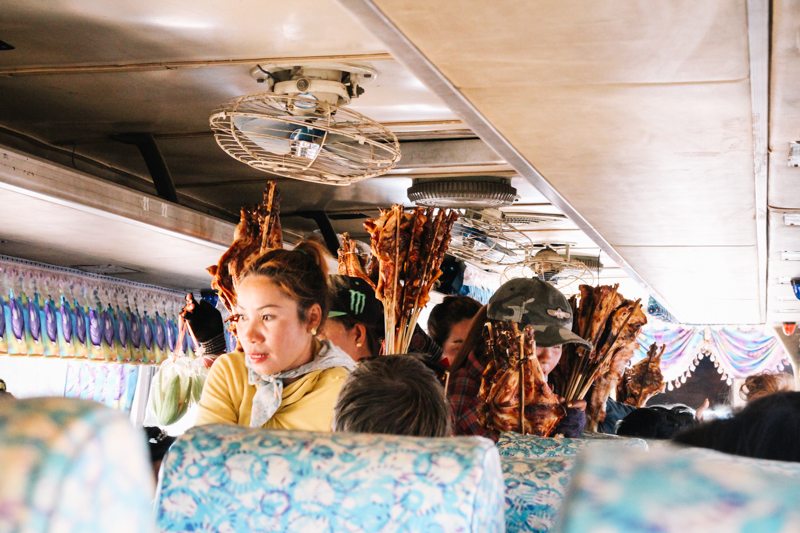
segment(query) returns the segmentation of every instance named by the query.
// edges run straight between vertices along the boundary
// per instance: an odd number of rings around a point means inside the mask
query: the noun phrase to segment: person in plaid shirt
[[[572,310],[566,298],[551,284],[535,279],[514,279],[501,286],[491,299],[488,305],[482,307],[473,319],[466,339],[452,365],[447,385],[447,390],[452,410],[455,435],[481,435],[496,440],[498,435],[481,424],[480,411],[483,406],[479,396],[482,375],[488,361],[484,360],[485,352],[482,340],[483,324],[488,320],[501,320],[533,325],[537,344],[536,354],[545,376],[559,363],[563,344],[576,343],[591,347],[589,343],[572,332]],[[556,428],[555,433],[570,437],[580,437],[586,422],[584,401],[565,406],[567,414]]]
[[[480,423],[478,414],[481,403],[478,398],[482,375],[485,365],[478,359],[473,350],[468,355],[463,365],[451,374],[449,379],[448,398],[450,402],[453,419],[454,435],[478,435],[496,439],[496,435],[488,430]]]

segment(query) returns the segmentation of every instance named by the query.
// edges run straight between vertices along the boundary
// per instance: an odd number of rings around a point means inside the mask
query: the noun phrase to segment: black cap
[[[569,343],[576,343],[591,348],[591,344],[572,332],[572,309],[564,295],[552,285],[536,278],[519,278],[508,281],[499,288],[490,299],[487,310],[487,317],[492,320],[516,322],[525,325],[532,325],[535,332],[535,339],[538,344],[545,347]]]
[[[337,318],[348,316],[359,322],[371,325],[378,326],[383,324],[383,305],[378,301],[372,288],[366,281],[360,278],[337,275],[332,275],[331,279],[333,290],[333,300],[327,318]]]

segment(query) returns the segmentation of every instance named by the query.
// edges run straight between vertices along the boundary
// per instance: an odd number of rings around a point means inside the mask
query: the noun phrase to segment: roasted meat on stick
[[[343,233],[342,235],[340,247],[338,251],[338,274],[344,276],[361,278],[369,284],[374,290],[377,286],[367,273],[367,270],[362,263],[357,246],[356,241],[352,239],[348,233]]]
[[[647,320],[645,313],[638,301],[625,300],[611,314],[608,321],[609,326],[605,342],[600,348],[599,359],[604,362],[597,371],[597,376],[592,386],[587,409],[587,429],[591,431],[597,431],[599,424],[605,420],[606,410],[606,403],[612,391],[616,389],[624,371],[631,359],[637,346],[636,337]]]
[[[532,326],[525,326],[521,331],[517,322],[493,321],[486,324],[484,332],[488,353],[493,357],[484,371],[479,395],[483,408],[481,415],[484,426],[491,431],[500,432],[511,431],[549,437],[566,414],[563,404],[550,388],[535,352],[534,332]]]
[[[636,407],[643,407],[649,399],[656,394],[664,391],[665,383],[660,367],[666,344],[659,347],[654,342],[649,348],[646,357],[625,371],[618,387],[617,394],[617,400]]]
[[[408,211],[398,204],[387,210],[382,210],[379,218],[367,220],[364,225],[370,235],[373,260],[378,266],[378,279],[375,289],[377,298],[383,303],[386,340],[385,353],[406,353],[420,312],[429,300],[429,294],[441,274],[440,267],[446,253],[452,227],[458,215],[455,211],[419,207]]]
[[[240,220],[235,230],[233,242],[227,251],[223,253],[216,265],[209,266],[207,270],[212,277],[211,286],[216,290],[229,313],[233,314],[236,303],[236,281],[251,260],[256,258],[266,251],[282,247],[282,231],[279,216],[279,194],[275,180],[269,180],[265,188],[262,203],[254,208],[240,208]],[[235,334],[235,323],[230,323],[229,328]]]

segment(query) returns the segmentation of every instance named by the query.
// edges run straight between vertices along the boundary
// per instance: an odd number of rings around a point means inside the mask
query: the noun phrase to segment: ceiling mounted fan
[[[535,242],[530,238],[529,231],[532,226],[556,223],[566,220],[565,215],[552,213],[537,213],[518,211],[502,211],[498,209],[463,209],[451,232],[450,247],[449,253],[478,267],[495,269],[499,267],[508,268],[515,265],[522,265],[541,249],[542,244]],[[529,272],[528,276],[534,275]]]
[[[465,209],[452,228],[449,249],[449,253],[456,257],[480,267],[495,267],[518,263],[523,260],[526,255],[526,249],[534,244],[531,239],[512,224],[505,220],[505,214],[497,209],[487,209],[481,210]]]
[[[384,174],[395,166],[400,157],[400,149],[396,136],[381,124],[344,106],[363,93],[362,82],[376,78],[375,71],[366,67],[338,64],[316,64],[312,66],[256,66],[250,72],[256,80],[267,85],[267,92],[242,96],[223,105],[210,116],[210,127],[219,146],[232,157],[258,170],[295,179],[333,185],[346,185],[368,178]]]
[[[593,271],[602,268],[598,258],[588,256],[579,258],[570,255],[570,244],[559,245],[545,244],[541,249],[529,255],[521,263],[508,267],[503,274],[503,279],[511,279],[519,277],[537,277],[544,281],[548,281],[562,290],[566,287],[583,283],[593,285],[594,281]],[[555,248],[563,246],[565,250],[563,254],[558,253]]]

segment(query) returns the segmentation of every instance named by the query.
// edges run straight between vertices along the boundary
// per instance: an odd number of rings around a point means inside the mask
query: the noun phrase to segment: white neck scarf
[[[248,383],[257,387],[252,403],[250,427],[261,427],[270,420],[280,406],[282,400],[283,386],[283,380],[299,377],[314,371],[323,370],[336,367],[343,367],[350,371],[354,369],[356,365],[350,356],[328,341],[324,341],[320,350],[313,360],[301,366],[271,375],[261,375],[255,372],[250,366],[249,360],[245,355],[245,361],[248,371]]]

